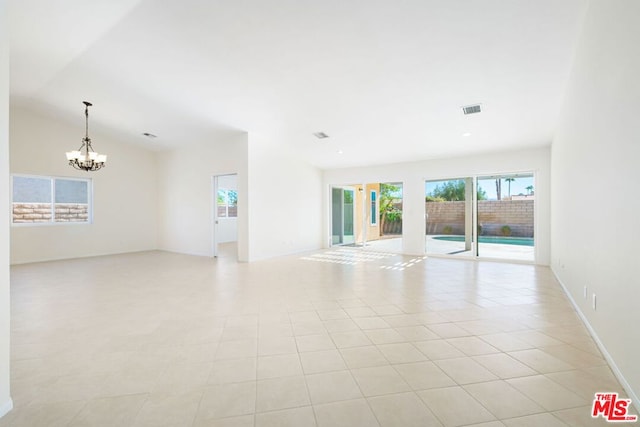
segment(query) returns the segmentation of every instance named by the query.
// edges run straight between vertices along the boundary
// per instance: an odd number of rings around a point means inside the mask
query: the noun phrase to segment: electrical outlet
[[[593,310],[596,310],[596,295],[594,292],[592,295],[592,306]]]
[[[588,297],[588,289],[586,285],[584,287],[583,295],[584,299],[587,299]]]

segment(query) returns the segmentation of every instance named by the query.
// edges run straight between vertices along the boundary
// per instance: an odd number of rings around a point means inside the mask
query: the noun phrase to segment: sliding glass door
[[[535,206],[534,179],[533,173],[520,173],[425,181],[426,255],[444,255],[534,261],[534,210]]]
[[[473,178],[468,178],[426,181],[425,186],[426,250],[427,254],[472,255],[473,243],[472,223],[473,193]]]
[[[478,230],[478,236],[477,255],[482,257],[530,261],[534,261],[534,214],[535,202],[534,177],[532,173],[484,176],[477,178],[478,190],[485,195],[482,199],[478,198],[476,207]]]
[[[347,187],[334,187],[332,190],[332,244],[339,245],[351,244],[355,243],[355,235],[354,231],[355,215],[354,205],[355,197],[355,189]]]

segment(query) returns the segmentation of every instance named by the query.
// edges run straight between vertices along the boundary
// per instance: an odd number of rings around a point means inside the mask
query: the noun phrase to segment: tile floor
[[[159,252],[150,252],[17,266],[12,269],[12,392],[15,409],[0,420],[0,426],[320,426],[571,426],[607,424],[589,417],[595,391],[623,391],[547,267],[515,264],[414,258],[386,253],[370,253],[355,249],[337,249],[249,264]]]

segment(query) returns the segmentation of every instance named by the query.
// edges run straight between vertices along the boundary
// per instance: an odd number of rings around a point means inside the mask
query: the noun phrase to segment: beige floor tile
[[[316,419],[312,407],[308,406],[309,407],[303,407],[265,413],[256,414],[255,427],[316,427]]]
[[[356,347],[339,349],[342,357],[349,369],[389,365],[389,363],[384,356],[376,346],[365,346],[363,347]]]
[[[85,426],[89,425],[112,426],[116,427],[133,424],[136,417],[149,395],[145,394],[138,394],[136,395],[131,395],[103,398],[88,401],[81,411],[69,424],[69,426]]]
[[[221,342],[216,353],[215,360],[227,359],[257,357],[257,339],[241,339],[241,340]]]
[[[356,317],[352,319],[362,330],[381,329],[390,328],[390,325],[381,317],[376,316],[374,317]]]
[[[445,339],[450,338],[462,337],[471,335],[470,333],[459,327],[453,323],[441,323],[439,324],[432,324],[428,325],[428,329],[429,329],[440,337]]]
[[[153,393],[168,392],[184,392],[195,389],[202,388],[207,382],[212,368],[213,362],[205,362],[207,363],[187,364],[170,364],[167,368],[157,379],[152,391]]]
[[[232,359],[218,360],[214,362],[207,382],[209,384],[219,384],[243,382],[256,380],[257,358],[244,358],[240,359]]]
[[[525,376],[530,376],[538,374],[534,370],[513,358],[507,354],[501,353],[491,354],[472,357],[474,360],[482,365],[498,377],[504,379]]]
[[[258,341],[258,355],[261,356],[277,355],[282,354],[289,354],[297,352],[296,340],[292,337],[283,337],[271,336],[273,337],[260,338]]]
[[[314,406],[318,427],[375,427],[379,425],[370,407],[364,399],[358,399],[338,402]]]
[[[288,355],[262,356],[257,359],[257,379],[264,379],[291,376],[303,375],[302,367],[298,354],[290,354]]]
[[[463,337],[459,338],[446,339],[446,341],[461,351],[466,355],[470,356],[474,356],[486,354],[492,354],[501,352],[496,348],[488,344],[482,340],[476,337]]]
[[[465,355],[459,350],[444,340],[429,340],[431,341],[417,342],[413,344],[430,359],[433,360],[464,357]]]
[[[544,412],[544,409],[509,384],[503,381],[488,382],[468,385],[463,388],[499,419],[518,417],[533,414]]]
[[[306,406],[311,404],[308,394],[306,383],[304,377],[285,377],[257,381],[256,412],[262,412]]]
[[[31,405],[23,407],[18,407],[13,410],[0,419],[0,427],[57,427],[68,426],[72,419],[76,417],[86,404],[86,401],[80,400],[78,401],[73,401]]]
[[[530,415],[517,418],[507,419],[502,422],[508,427],[537,427],[541,426],[548,427],[563,427],[567,425],[552,415],[548,413],[541,413],[543,414]]]
[[[464,427],[502,427],[506,426],[500,421],[489,421],[491,422],[487,422],[472,424],[470,424]]]
[[[300,336],[296,337],[297,348],[299,353],[335,349],[336,347],[331,338],[328,334],[318,334],[314,335],[310,335]]]
[[[408,341],[413,342],[424,341],[429,340],[440,339],[440,337],[430,330],[424,326],[420,325],[416,325],[414,326],[396,327],[395,330],[403,337]]]
[[[498,379],[499,378],[481,365],[468,357],[463,358],[438,360],[434,363],[458,384],[466,384],[489,381]]]
[[[334,349],[335,350],[327,350],[315,352],[309,352],[300,354],[300,359],[302,364],[303,370],[305,374],[312,374],[324,372],[345,370],[347,367],[339,351]]]
[[[221,341],[232,341],[252,339],[257,339],[258,335],[258,325],[241,325],[239,326],[229,326],[225,327],[222,333],[221,337]]]
[[[376,329],[368,330],[364,331],[367,337],[375,344],[379,344],[398,343],[405,342],[408,340],[401,335],[395,330],[391,328],[386,328],[384,329]]]
[[[606,379],[599,378],[585,370],[568,371],[546,374],[546,377],[577,394],[586,400],[594,398],[595,393],[605,391],[625,393],[613,376]]]
[[[524,350],[506,353],[540,373],[547,373],[571,370],[576,368],[571,365],[539,349],[532,349],[528,350]]]
[[[434,388],[440,388],[457,385],[456,383],[437,366],[433,362],[427,361],[422,362],[394,365],[393,367],[414,390],[422,390]]]
[[[410,424],[420,419],[411,390],[419,394],[444,424],[514,425],[553,424],[555,418],[569,425],[605,425],[604,420],[589,418],[594,391],[622,389],[548,268],[539,266],[408,257],[343,248],[313,253],[346,263],[308,261],[296,255],[244,265],[221,257],[216,260],[161,252],[146,252],[12,267],[12,393],[15,409],[0,420],[0,427],[67,425],[77,416],[78,423],[137,425],[188,424],[191,415],[195,426],[314,425],[316,413],[324,425],[376,425],[377,420],[370,409],[374,405],[382,423]],[[495,420],[487,408],[501,415],[512,415],[516,409],[488,396],[500,396],[510,389],[484,390],[497,384],[510,384],[519,403],[533,401],[548,412]],[[341,369],[303,376],[301,356],[308,371]],[[256,412],[257,380],[261,386],[258,405],[266,412]],[[404,264],[405,271],[380,269]],[[399,274],[412,286],[398,286]],[[385,393],[363,400],[362,390],[368,394]],[[83,280],[85,270],[97,280]],[[119,414],[108,410],[113,406],[123,409]],[[476,394],[475,399],[454,381]],[[448,414],[461,407],[469,409],[460,413]],[[203,396],[194,414],[194,402]]]
[[[292,322],[293,331],[295,336],[313,335],[322,334],[327,332],[323,322],[319,320],[315,321],[297,322]]]
[[[358,384],[364,396],[372,396],[409,391],[412,389],[398,372],[390,366],[375,367],[354,369],[351,372]]]
[[[334,309],[330,310],[319,310],[317,311],[318,315],[321,320],[349,319],[349,315],[342,309]]]
[[[256,397],[256,381],[248,382],[211,386],[204,389],[204,393],[197,414],[196,419],[200,422],[212,419],[216,419],[255,413]]]
[[[402,314],[402,310],[401,310],[397,307],[394,305],[376,305],[371,307],[371,308],[375,313],[377,315],[382,316],[391,315]]]
[[[360,329],[353,320],[349,319],[339,319],[333,320],[324,321],[323,324],[326,330],[325,332],[334,333],[355,331],[359,331]]]
[[[414,346],[410,343],[398,343],[396,344],[389,344],[379,345],[378,347],[388,361],[393,364],[402,363],[408,363],[422,361],[426,360],[426,357]]]
[[[576,348],[571,345],[562,345],[560,346],[554,346],[542,347],[541,350],[550,355],[567,363],[576,368],[584,369],[585,368],[601,366],[606,365],[606,362],[603,357],[594,355],[588,352]]]
[[[365,317],[372,317],[376,315],[378,313],[376,313],[369,307],[362,306],[360,307],[353,307],[345,308],[346,313],[352,318]]]
[[[367,346],[372,344],[368,337],[361,331],[357,331],[341,332],[334,333],[330,333],[331,337],[335,344],[337,348],[345,348],[363,346]]]
[[[496,333],[494,334],[484,334],[480,336],[480,338],[498,349],[505,352],[530,349],[534,347],[533,345],[526,342],[522,340],[518,339],[514,333]]]
[[[447,388],[433,389],[418,392],[419,397],[423,400],[428,407],[445,426],[458,426],[495,420],[495,417],[476,400],[461,387],[451,387]]]
[[[203,393],[203,391],[189,391],[182,393],[158,393],[150,394],[137,415],[133,424],[134,427],[187,427],[191,426],[195,418]]]
[[[196,419],[192,427],[254,427],[254,415],[245,415],[243,416],[238,416],[219,419]]]
[[[340,371],[338,372],[332,372],[310,375],[305,377],[307,384],[309,393],[311,400],[314,405],[339,401],[360,398],[362,394],[358,386],[349,371]]]
[[[378,421],[382,427],[409,427],[440,426],[442,425],[422,401],[415,393],[401,393],[383,396],[371,397],[367,399]]]
[[[527,343],[535,347],[542,347],[546,346],[561,345],[565,343],[538,331],[532,330],[525,330],[527,331],[522,331],[512,332],[513,336],[519,340]]]
[[[398,315],[388,315],[383,317],[388,324],[395,328],[396,327],[415,326],[422,325],[424,320],[419,315],[415,314],[400,314]],[[442,322],[445,320],[441,318]]]
[[[584,426],[588,427],[595,426],[608,426],[617,425],[608,422],[601,417],[596,418],[592,418],[591,414],[592,406],[590,405],[585,406],[551,412],[553,413],[551,414],[569,426]],[[632,426],[635,424],[626,424]],[[625,425],[624,423],[619,425]]]
[[[510,384],[526,395],[548,411],[553,411],[580,406],[591,403],[542,375],[536,375],[538,376],[524,377],[506,380]]]

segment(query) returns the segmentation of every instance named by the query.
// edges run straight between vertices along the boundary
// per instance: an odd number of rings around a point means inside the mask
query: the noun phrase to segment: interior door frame
[[[219,222],[218,211],[217,196],[219,188],[219,178],[225,176],[236,176],[236,180],[238,175],[236,172],[228,172],[226,173],[221,173],[213,174],[211,178],[211,186],[212,190],[211,195],[212,200],[210,204],[212,211],[210,216],[212,221],[211,226],[211,258],[218,258],[218,233],[219,235],[218,228]]]

